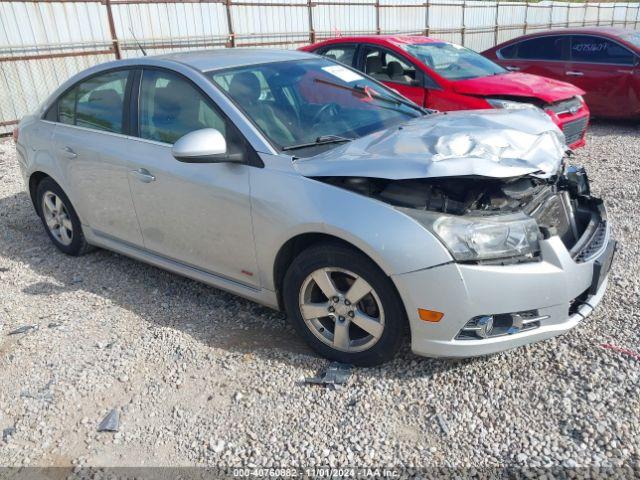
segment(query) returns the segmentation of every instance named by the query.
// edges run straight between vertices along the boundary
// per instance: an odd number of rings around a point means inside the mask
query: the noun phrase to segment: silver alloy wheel
[[[368,282],[353,272],[338,268],[321,268],[311,273],[302,284],[299,296],[299,305],[302,317],[310,331],[320,340],[334,349],[346,352],[359,352],[371,348],[380,338],[384,330],[384,312],[380,298]]]
[[[42,205],[42,211],[47,227],[56,240],[65,246],[69,246],[73,240],[73,226],[66,207],[60,197],[51,191],[46,191],[43,196]]]

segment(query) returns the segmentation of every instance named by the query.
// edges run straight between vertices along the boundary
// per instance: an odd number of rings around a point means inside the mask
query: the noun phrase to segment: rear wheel
[[[48,236],[57,248],[67,254],[74,256],[81,255],[90,249],[82,231],[81,223],[70,201],[59,185],[50,178],[45,178],[38,185],[36,195],[39,214]]]
[[[283,294],[288,315],[296,329],[314,349],[324,356],[333,360],[365,366],[380,364],[392,358],[400,346],[406,323],[404,308],[392,282],[371,260],[356,250],[336,244],[312,246],[304,251],[294,260],[285,277]]]

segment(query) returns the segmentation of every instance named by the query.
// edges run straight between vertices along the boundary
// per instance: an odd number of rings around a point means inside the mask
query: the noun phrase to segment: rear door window
[[[130,74],[130,70],[121,70],[92,77],[82,82],[60,97],[57,103],[57,119],[60,123],[116,133],[124,133],[124,100],[127,83]]]
[[[568,36],[544,36],[527,40],[517,43],[517,53],[513,50],[508,50],[506,54],[511,54],[516,56],[509,58],[515,58],[531,60],[553,60],[558,61],[566,59],[566,53],[569,41]],[[504,48],[501,52],[504,57]]]
[[[635,60],[634,55],[630,50],[615,42],[602,37],[582,35],[575,35],[571,37],[571,60],[575,62],[586,63],[618,64],[619,65],[633,65]]]
[[[323,49],[319,53],[323,56],[332,59],[352,67],[356,49],[356,45],[336,45],[338,46],[333,46]]]

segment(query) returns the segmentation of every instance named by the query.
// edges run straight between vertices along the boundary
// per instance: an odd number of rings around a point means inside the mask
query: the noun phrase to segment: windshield
[[[620,36],[622,39],[630,43],[636,47],[640,48],[640,33],[634,32],[629,32]]]
[[[477,53],[461,46],[444,42],[439,43],[430,43],[402,45],[402,48],[443,77],[450,80],[457,80],[474,78],[505,73],[505,69]]]
[[[296,150],[294,155],[301,156],[315,154],[320,145],[336,145],[392,126],[423,114],[422,109],[384,87],[350,69],[329,60],[314,59],[263,64],[211,72],[209,76],[247,115],[272,143],[282,150]]]

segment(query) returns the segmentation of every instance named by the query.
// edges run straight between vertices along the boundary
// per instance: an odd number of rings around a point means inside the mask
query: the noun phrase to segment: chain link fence
[[[251,0],[54,0],[17,1],[0,0],[0,135],[8,133],[22,116],[32,111],[61,83],[74,74],[92,65],[114,59],[141,56],[140,44],[150,55],[182,50],[243,47],[267,47],[296,48],[307,43],[342,35],[402,33],[430,35],[480,51],[519,35],[552,28],[583,26],[617,26],[633,29],[638,27],[640,3],[505,2],[462,0],[293,0],[289,1]]]

